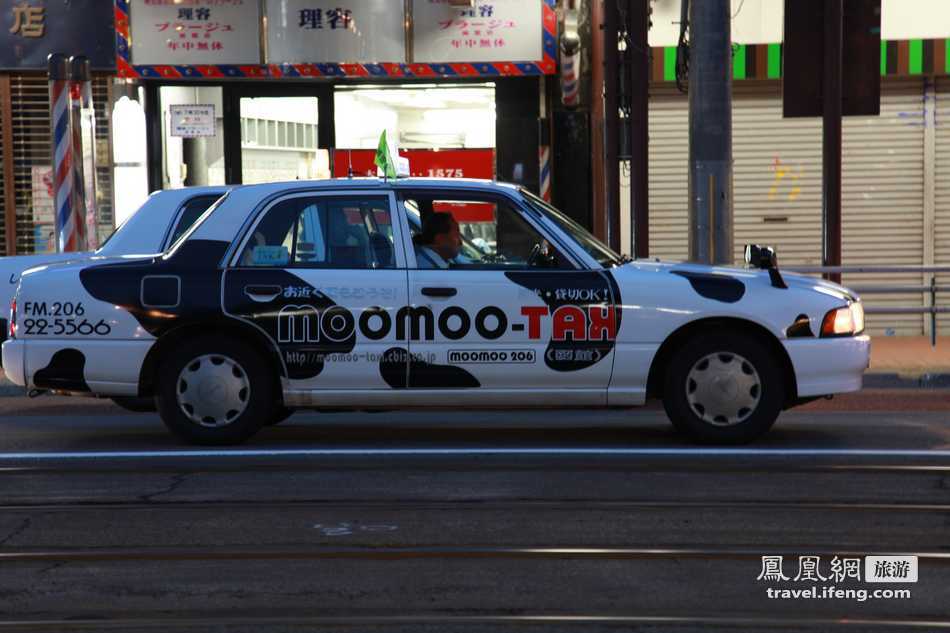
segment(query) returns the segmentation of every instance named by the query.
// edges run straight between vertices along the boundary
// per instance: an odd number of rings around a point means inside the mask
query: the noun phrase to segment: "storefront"
[[[74,0],[68,3],[24,0],[7,4],[0,12],[0,153],[2,165],[0,178],[0,255],[28,254],[53,250],[54,215],[49,92],[47,73],[47,56],[52,53],[89,56],[93,72],[92,92],[95,109],[95,172],[97,179],[95,200],[99,237],[107,236],[113,228],[112,153],[111,103],[116,61],[115,35],[112,6],[100,0]]]
[[[198,0],[183,3],[118,0],[118,73],[124,90],[144,105],[148,189],[197,185],[374,175],[373,157],[381,132],[388,129],[418,176],[498,178],[522,183],[538,192],[546,77],[555,72],[557,20],[553,0],[406,0],[350,0],[344,5],[296,0],[263,0],[259,3]]]

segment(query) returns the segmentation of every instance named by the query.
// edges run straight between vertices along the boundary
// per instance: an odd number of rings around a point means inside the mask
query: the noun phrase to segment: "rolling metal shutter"
[[[4,174],[4,161],[0,160],[0,256],[7,256],[6,239],[6,224],[4,220],[7,209],[7,201],[6,197],[7,189],[6,178]],[[6,111],[6,107],[1,103],[7,99],[5,83],[0,86],[0,103],[0,157],[5,159],[8,152],[12,151],[12,144],[10,139],[6,138],[5,125],[8,122],[6,118],[8,115]]]
[[[741,263],[743,245],[751,242],[776,247],[781,265],[821,265],[822,143],[820,118],[783,119],[780,82],[750,80],[734,84],[733,125],[735,262]],[[881,117],[846,117],[843,129],[843,264],[923,264],[923,130],[919,116],[923,97],[922,79],[887,80],[882,87]],[[688,98],[666,84],[651,86],[650,121],[650,256],[681,261],[688,256]],[[876,315],[868,318],[871,333],[921,334],[923,319],[918,315]],[[878,277],[863,275],[843,279],[846,284],[863,285],[882,283],[920,284],[920,276]],[[868,299],[869,305],[921,305],[922,296],[914,295],[877,295]],[[628,180],[622,170],[622,213],[626,247],[629,221]],[[946,222],[950,226],[950,195]],[[950,157],[950,131],[947,152]]]
[[[843,266],[866,265],[923,265],[924,149],[923,80],[919,78],[886,80],[882,86],[880,117],[845,117],[843,126],[842,239],[842,262]],[[872,315],[867,318],[870,334],[922,335],[924,320],[921,315]],[[873,285],[921,285],[921,275],[864,275],[843,275],[843,283],[850,286]],[[923,306],[923,294],[914,293],[897,295],[874,294],[863,297],[869,306]]]
[[[782,119],[781,114],[781,96],[778,82],[750,82],[735,83],[733,117],[735,258],[740,262],[744,243],[760,243],[775,246],[783,264],[820,264],[821,146],[821,121],[809,119]],[[650,256],[681,261],[688,256],[688,99],[671,86],[657,84],[651,88],[649,158]],[[630,217],[625,194],[622,198],[624,219]]]
[[[33,166],[51,167],[51,150],[48,82],[45,75],[12,75],[10,79],[12,110],[12,143],[8,146],[4,138],[4,151],[12,151],[14,159],[14,185],[16,208],[16,254],[27,254],[35,252],[32,179]],[[106,237],[113,229],[111,120],[112,98],[112,76],[97,76],[93,80],[93,96],[97,120],[97,169],[99,188],[97,195],[100,213],[100,237]]]
[[[950,78],[937,81],[936,101],[935,182],[935,213],[933,233],[935,243],[934,254],[934,265],[950,266]],[[938,317],[938,334],[950,336],[950,314],[943,314]],[[950,274],[937,275],[937,283],[946,286],[950,285]],[[950,294],[938,295],[938,305],[950,306]]]

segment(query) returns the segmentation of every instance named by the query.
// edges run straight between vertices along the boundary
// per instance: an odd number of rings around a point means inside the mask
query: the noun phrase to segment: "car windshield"
[[[576,244],[605,267],[615,266],[623,263],[624,258],[615,252],[578,223],[548,203],[525,189],[520,189],[521,193],[528,204],[555,223],[561,230],[574,240]]]

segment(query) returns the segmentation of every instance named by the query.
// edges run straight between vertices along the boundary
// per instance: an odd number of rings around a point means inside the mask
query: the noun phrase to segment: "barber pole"
[[[567,106],[577,106],[579,103],[579,83],[577,74],[580,62],[580,50],[570,55],[561,50],[561,72],[562,102]]]
[[[540,197],[547,202],[551,202],[551,151],[550,146],[540,146],[539,151],[540,175]]]
[[[85,249],[98,249],[98,224],[97,191],[98,187],[96,169],[96,127],[92,88],[91,64],[86,56],[74,56],[70,61],[73,84],[79,86],[79,96],[80,116],[74,123],[80,134],[80,144],[74,159],[78,166],[77,177],[81,178],[83,198],[79,211],[82,216],[83,230],[85,238]]]
[[[51,54],[48,59],[52,131],[56,247],[59,252],[77,251],[79,244],[78,236],[77,215],[74,211],[74,197],[73,144],[70,105],[70,87],[67,79],[66,60],[65,55]]]

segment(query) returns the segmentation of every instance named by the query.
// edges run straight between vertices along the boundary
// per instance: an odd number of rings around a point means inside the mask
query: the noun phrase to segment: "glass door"
[[[333,141],[320,129],[331,130],[332,106],[327,87],[310,85],[287,86],[262,85],[258,86],[235,86],[230,89],[228,122],[230,145],[228,153],[229,182],[251,184],[285,181],[322,179],[330,177],[329,149]]]

